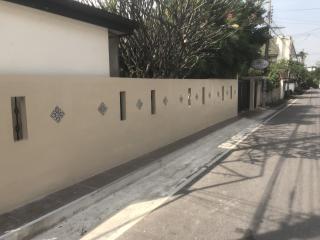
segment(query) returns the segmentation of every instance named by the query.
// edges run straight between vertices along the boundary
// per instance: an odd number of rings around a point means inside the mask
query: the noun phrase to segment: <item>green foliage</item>
[[[275,63],[271,64],[268,70],[268,78],[269,86],[268,90],[279,87],[279,83],[280,79],[288,79],[296,81],[298,83],[299,87],[309,88],[310,87],[316,87],[318,82],[320,78],[320,70],[319,73],[315,71],[313,72],[309,72],[305,66],[301,63],[296,61],[289,60],[282,60],[282,61]]]
[[[269,36],[267,27],[264,26],[264,20],[263,16],[265,12],[262,6],[262,1],[238,1],[234,11],[232,13],[233,18],[227,17],[227,24],[239,24],[239,29],[233,35],[223,41],[220,42],[220,47],[200,62],[197,69],[193,73],[193,77],[233,77],[237,74],[244,75],[248,75],[249,73],[251,62],[255,59],[260,58],[260,50],[270,36]]]
[[[268,84],[267,91],[270,91],[275,88],[279,87],[279,82],[281,78],[285,77],[286,73],[287,74],[289,66],[289,62],[285,60],[282,60],[282,61],[275,63],[274,63],[269,66],[268,77]]]
[[[308,85],[314,88],[319,88],[320,80],[320,69],[318,66],[314,71],[310,72],[310,76],[311,76],[308,82]]]
[[[134,20],[139,24],[139,28],[131,35],[121,39],[120,48],[122,75],[131,77],[192,78],[225,77],[234,76],[238,73],[246,74],[253,59],[259,57],[259,50],[269,36],[263,20],[264,11],[263,6],[263,0],[142,0],[82,0],[87,3],[102,7],[112,12]]]
[[[193,71],[206,57],[215,53],[220,47],[222,41],[230,36],[237,31],[234,27],[227,25],[225,19],[226,13],[235,7],[237,0],[217,0],[213,1],[195,0],[164,0],[160,1],[156,0],[119,0],[118,3],[117,13],[133,19],[138,22],[139,27],[133,34],[121,39],[120,48],[122,68],[123,75],[134,77],[165,78],[182,78],[191,77]]]

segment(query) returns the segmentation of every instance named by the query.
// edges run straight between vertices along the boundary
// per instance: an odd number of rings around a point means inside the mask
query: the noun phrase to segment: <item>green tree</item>
[[[289,60],[282,60],[282,61],[275,63],[271,64],[268,75],[269,83],[268,85],[270,90],[279,86],[279,83],[280,79],[288,79],[296,81],[300,87],[308,88],[309,87],[315,87],[317,82],[317,78],[315,74],[308,71],[305,65],[297,61]]]
[[[243,75],[247,75],[253,60],[261,57],[260,52],[261,48],[270,37],[268,33],[268,30],[264,23],[264,15],[265,11],[263,7],[263,2],[259,1],[238,1],[234,11],[232,10],[233,18],[228,18],[229,24],[239,24],[239,30],[225,40],[220,42],[220,47],[200,63],[194,74],[195,77],[233,77],[237,74]]]
[[[132,35],[122,38],[120,44],[122,75],[133,77],[154,77],[171,78],[233,76],[238,72],[246,72],[252,60],[258,56],[259,49],[266,39],[266,29],[262,27],[264,11],[261,0],[248,0],[244,1],[234,0],[106,0],[84,0],[87,2],[132,19],[138,22],[139,27]]]
[[[313,86],[311,87],[318,88],[319,88],[320,80],[320,67],[317,67],[315,70],[310,73],[311,77],[311,82],[309,83]]]

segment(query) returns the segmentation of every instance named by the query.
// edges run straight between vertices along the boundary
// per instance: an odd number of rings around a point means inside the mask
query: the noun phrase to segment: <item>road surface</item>
[[[295,103],[252,134],[244,141],[218,166],[208,171],[191,184],[179,192],[166,203],[144,218],[117,239],[121,240],[160,240],[168,239],[172,240],[205,239],[212,240],[237,239],[260,240],[275,240],[320,239],[320,90],[312,90],[299,97]]]

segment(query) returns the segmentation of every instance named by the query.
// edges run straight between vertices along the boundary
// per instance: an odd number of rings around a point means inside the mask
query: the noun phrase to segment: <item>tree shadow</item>
[[[191,188],[197,182],[210,172],[215,166],[207,171],[192,182],[184,189],[178,193],[180,198],[194,192],[256,179],[264,176],[265,166],[270,157],[274,155],[280,156],[262,196],[261,200],[256,209],[249,228],[245,233],[242,239],[251,240],[257,239],[270,240],[304,239],[315,238],[320,239],[320,216],[313,214],[309,215],[302,213],[301,214],[293,213],[293,204],[296,200],[298,184],[301,184],[302,165],[304,161],[312,161],[318,173],[318,177],[312,176],[311,181],[320,182],[319,174],[320,172],[320,137],[318,132],[307,131],[305,130],[306,126],[318,122],[320,115],[314,113],[317,107],[309,106],[301,106],[297,105],[287,110],[285,116],[281,115],[253,134],[245,142],[241,144],[228,155],[238,151],[246,151],[245,155],[241,155],[239,160],[228,161],[228,159],[222,161],[219,165],[222,169],[227,170],[227,173],[215,173],[238,178],[236,180],[228,181],[198,188]],[[299,161],[294,186],[288,197],[289,201],[288,207],[289,211],[286,217],[277,223],[281,226],[276,230],[261,234],[257,234],[270,202],[284,165],[285,161]],[[239,172],[235,169],[230,169],[227,165],[235,162],[240,162],[250,164],[255,164],[260,166],[260,172],[252,177]],[[307,121],[304,119],[311,119],[315,121]],[[250,154],[255,151],[255,156]],[[301,126],[304,130],[300,130]],[[312,195],[314,193],[307,193]]]
[[[315,215],[311,215],[307,216],[301,215],[291,216],[299,219],[297,223],[291,224],[286,223],[288,222],[282,222],[280,228],[274,231],[269,232],[258,235],[250,235],[245,237],[244,239],[249,240],[282,240],[305,239],[319,239],[320,233],[320,216]]]
[[[320,116],[320,114],[314,114],[314,110],[318,108],[310,105],[294,104],[284,112],[279,114],[280,116],[278,117],[273,121],[268,124],[269,125],[291,124],[310,125],[315,124]]]
[[[318,115],[316,106],[311,106],[300,104],[295,104],[279,115],[271,121],[251,135],[216,163],[209,167],[200,175],[173,196],[173,198],[155,209],[152,212],[159,210],[173,203],[186,196],[199,191],[205,191],[215,188],[252,180],[265,177],[266,165],[274,155],[279,157],[272,172],[258,205],[251,203],[246,199],[242,200],[255,209],[249,227],[242,238],[248,240],[286,240],[298,238],[302,239],[311,238],[320,238],[320,217],[315,214],[294,213],[293,206],[298,193],[297,188],[301,181],[303,161],[312,161],[316,163],[317,171],[320,172],[319,164],[320,154],[320,137],[318,132],[310,132],[301,131],[301,128],[306,128],[313,124],[317,124]],[[283,196],[288,198],[288,213],[283,214],[285,217],[276,221],[279,225],[278,229],[264,233],[259,233],[260,228],[269,206],[285,164],[288,161],[299,161],[297,170],[294,181],[294,187],[288,196]],[[195,184],[209,174],[224,175],[232,178],[225,181],[199,187]],[[143,214],[133,218],[128,218],[128,221],[107,232],[100,234],[96,239],[135,221],[146,215]],[[256,172],[242,171],[231,165],[236,163],[255,167]],[[153,200],[159,196],[156,195],[148,198],[142,198],[136,201],[144,201]],[[238,154],[238,159],[228,158],[231,154]],[[211,172],[219,165],[221,171]],[[320,179],[313,176],[312,180],[320,182]]]

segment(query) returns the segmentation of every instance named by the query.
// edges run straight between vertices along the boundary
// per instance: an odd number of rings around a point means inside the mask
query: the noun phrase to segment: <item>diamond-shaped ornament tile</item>
[[[108,108],[104,102],[103,102],[99,105],[98,110],[101,115],[105,115],[108,110]]]
[[[136,104],[136,107],[140,110],[141,110],[143,106],[143,101],[142,103],[141,99],[139,99]]]
[[[58,106],[56,106],[52,112],[50,116],[52,119],[58,123],[62,122],[61,121],[65,115],[65,114],[62,109]]]
[[[220,96],[220,92],[218,90],[217,94],[218,98]]]
[[[179,99],[181,103],[183,103],[183,99],[184,101],[182,94]]]
[[[236,95],[237,91],[235,89],[234,91],[234,95]]]
[[[164,105],[167,106],[168,102],[168,98],[166,96],[163,100]]]
[[[226,91],[226,95],[230,94],[228,93],[230,92]]]
[[[209,98],[211,98],[212,94],[211,96],[211,91],[208,95]]]
[[[199,96],[197,93],[195,96],[196,100],[198,100]]]

